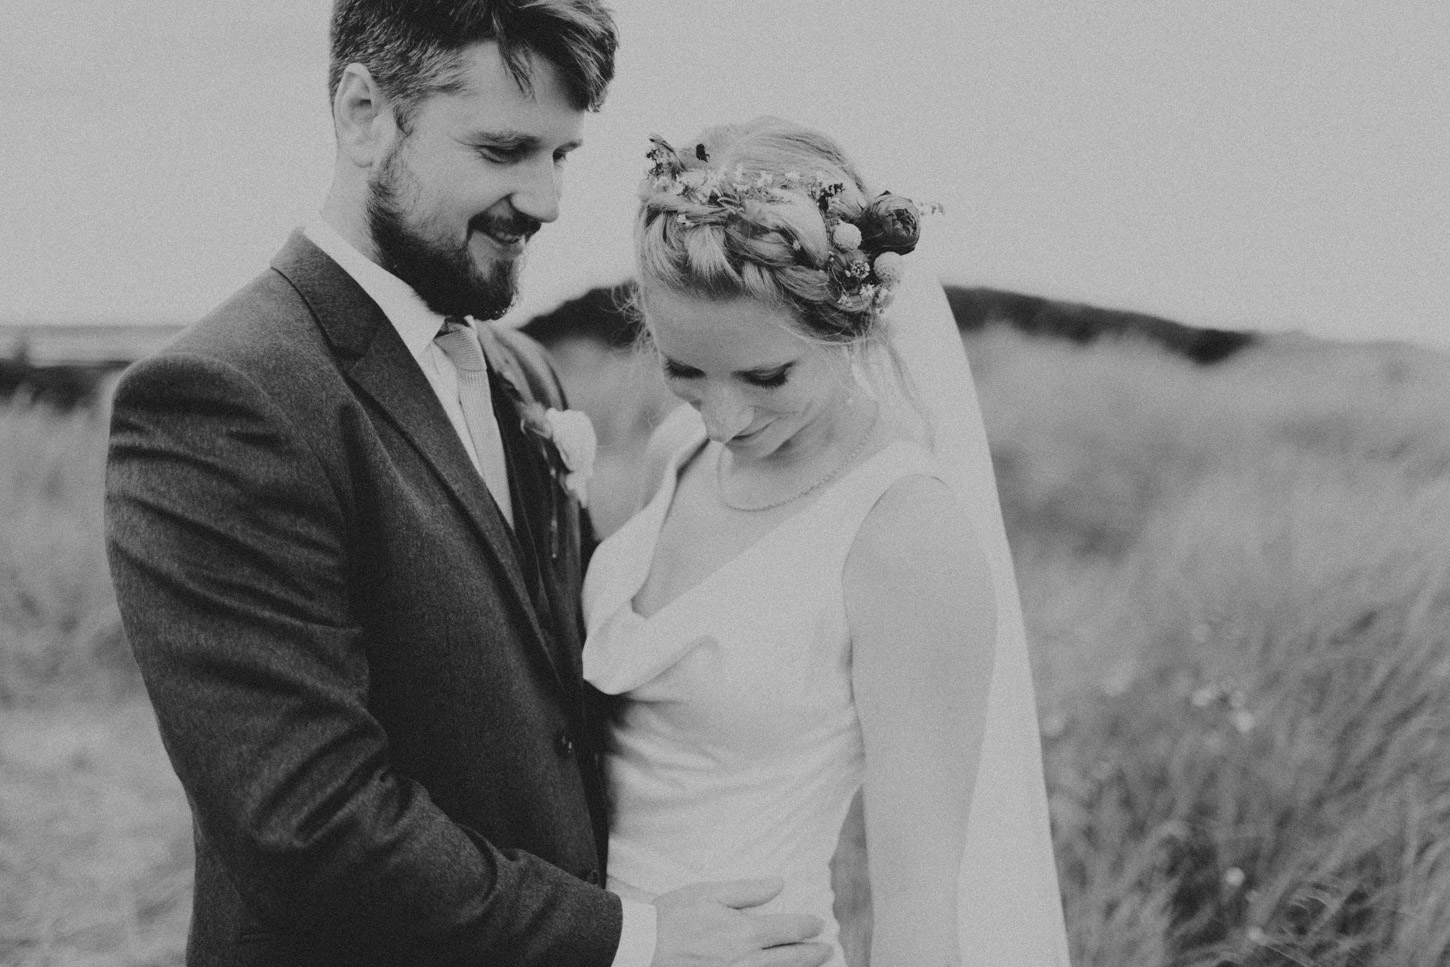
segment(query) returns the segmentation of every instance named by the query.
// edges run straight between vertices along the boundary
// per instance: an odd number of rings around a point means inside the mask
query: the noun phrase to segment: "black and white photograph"
[[[73,0],[12,11],[0,26],[0,157],[9,187],[0,217],[0,965],[35,967],[1441,967],[1450,964],[1450,131],[1450,5],[1309,0],[798,0],[322,0],[225,5]]]

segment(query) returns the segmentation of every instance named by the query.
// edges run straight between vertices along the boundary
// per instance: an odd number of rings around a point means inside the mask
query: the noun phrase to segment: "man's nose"
[[[511,197],[512,204],[521,213],[540,222],[547,223],[556,220],[559,215],[560,196],[562,191],[562,172],[551,158],[542,158],[520,168],[521,181]]]

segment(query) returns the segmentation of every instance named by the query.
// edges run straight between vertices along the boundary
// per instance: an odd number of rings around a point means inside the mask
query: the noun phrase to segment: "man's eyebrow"
[[[531,147],[537,144],[539,139],[535,136],[522,132],[506,130],[488,130],[476,132],[470,135],[470,140],[480,143],[486,143],[492,146],[511,148]]]
[[[523,132],[508,130],[501,131],[483,131],[473,134],[470,139],[472,142],[506,150],[529,150],[537,147],[542,142],[538,136]],[[583,139],[574,139],[560,146],[559,151],[570,152],[582,146]]]

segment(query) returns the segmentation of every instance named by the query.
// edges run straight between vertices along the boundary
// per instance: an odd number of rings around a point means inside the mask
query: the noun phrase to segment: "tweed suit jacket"
[[[192,965],[609,965],[621,930],[621,904],[602,889],[607,832],[596,742],[580,675],[580,513],[549,473],[546,444],[522,430],[516,408],[525,399],[561,405],[558,387],[537,346],[510,332],[486,339],[518,530],[511,533],[422,372],[381,310],[341,268],[299,233],[292,237],[267,271],[157,354],[131,367],[116,390],[107,478],[107,543],[122,618],[195,819],[196,888],[187,962]]]

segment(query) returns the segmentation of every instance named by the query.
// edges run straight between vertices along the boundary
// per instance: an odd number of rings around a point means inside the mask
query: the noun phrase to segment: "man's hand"
[[[772,900],[785,886],[778,877],[769,879],[693,884],[655,898],[658,926],[656,950],[651,967],[820,967],[832,954],[829,944],[808,941],[818,935],[823,925],[819,917],[803,914],[755,914],[744,911]]]

